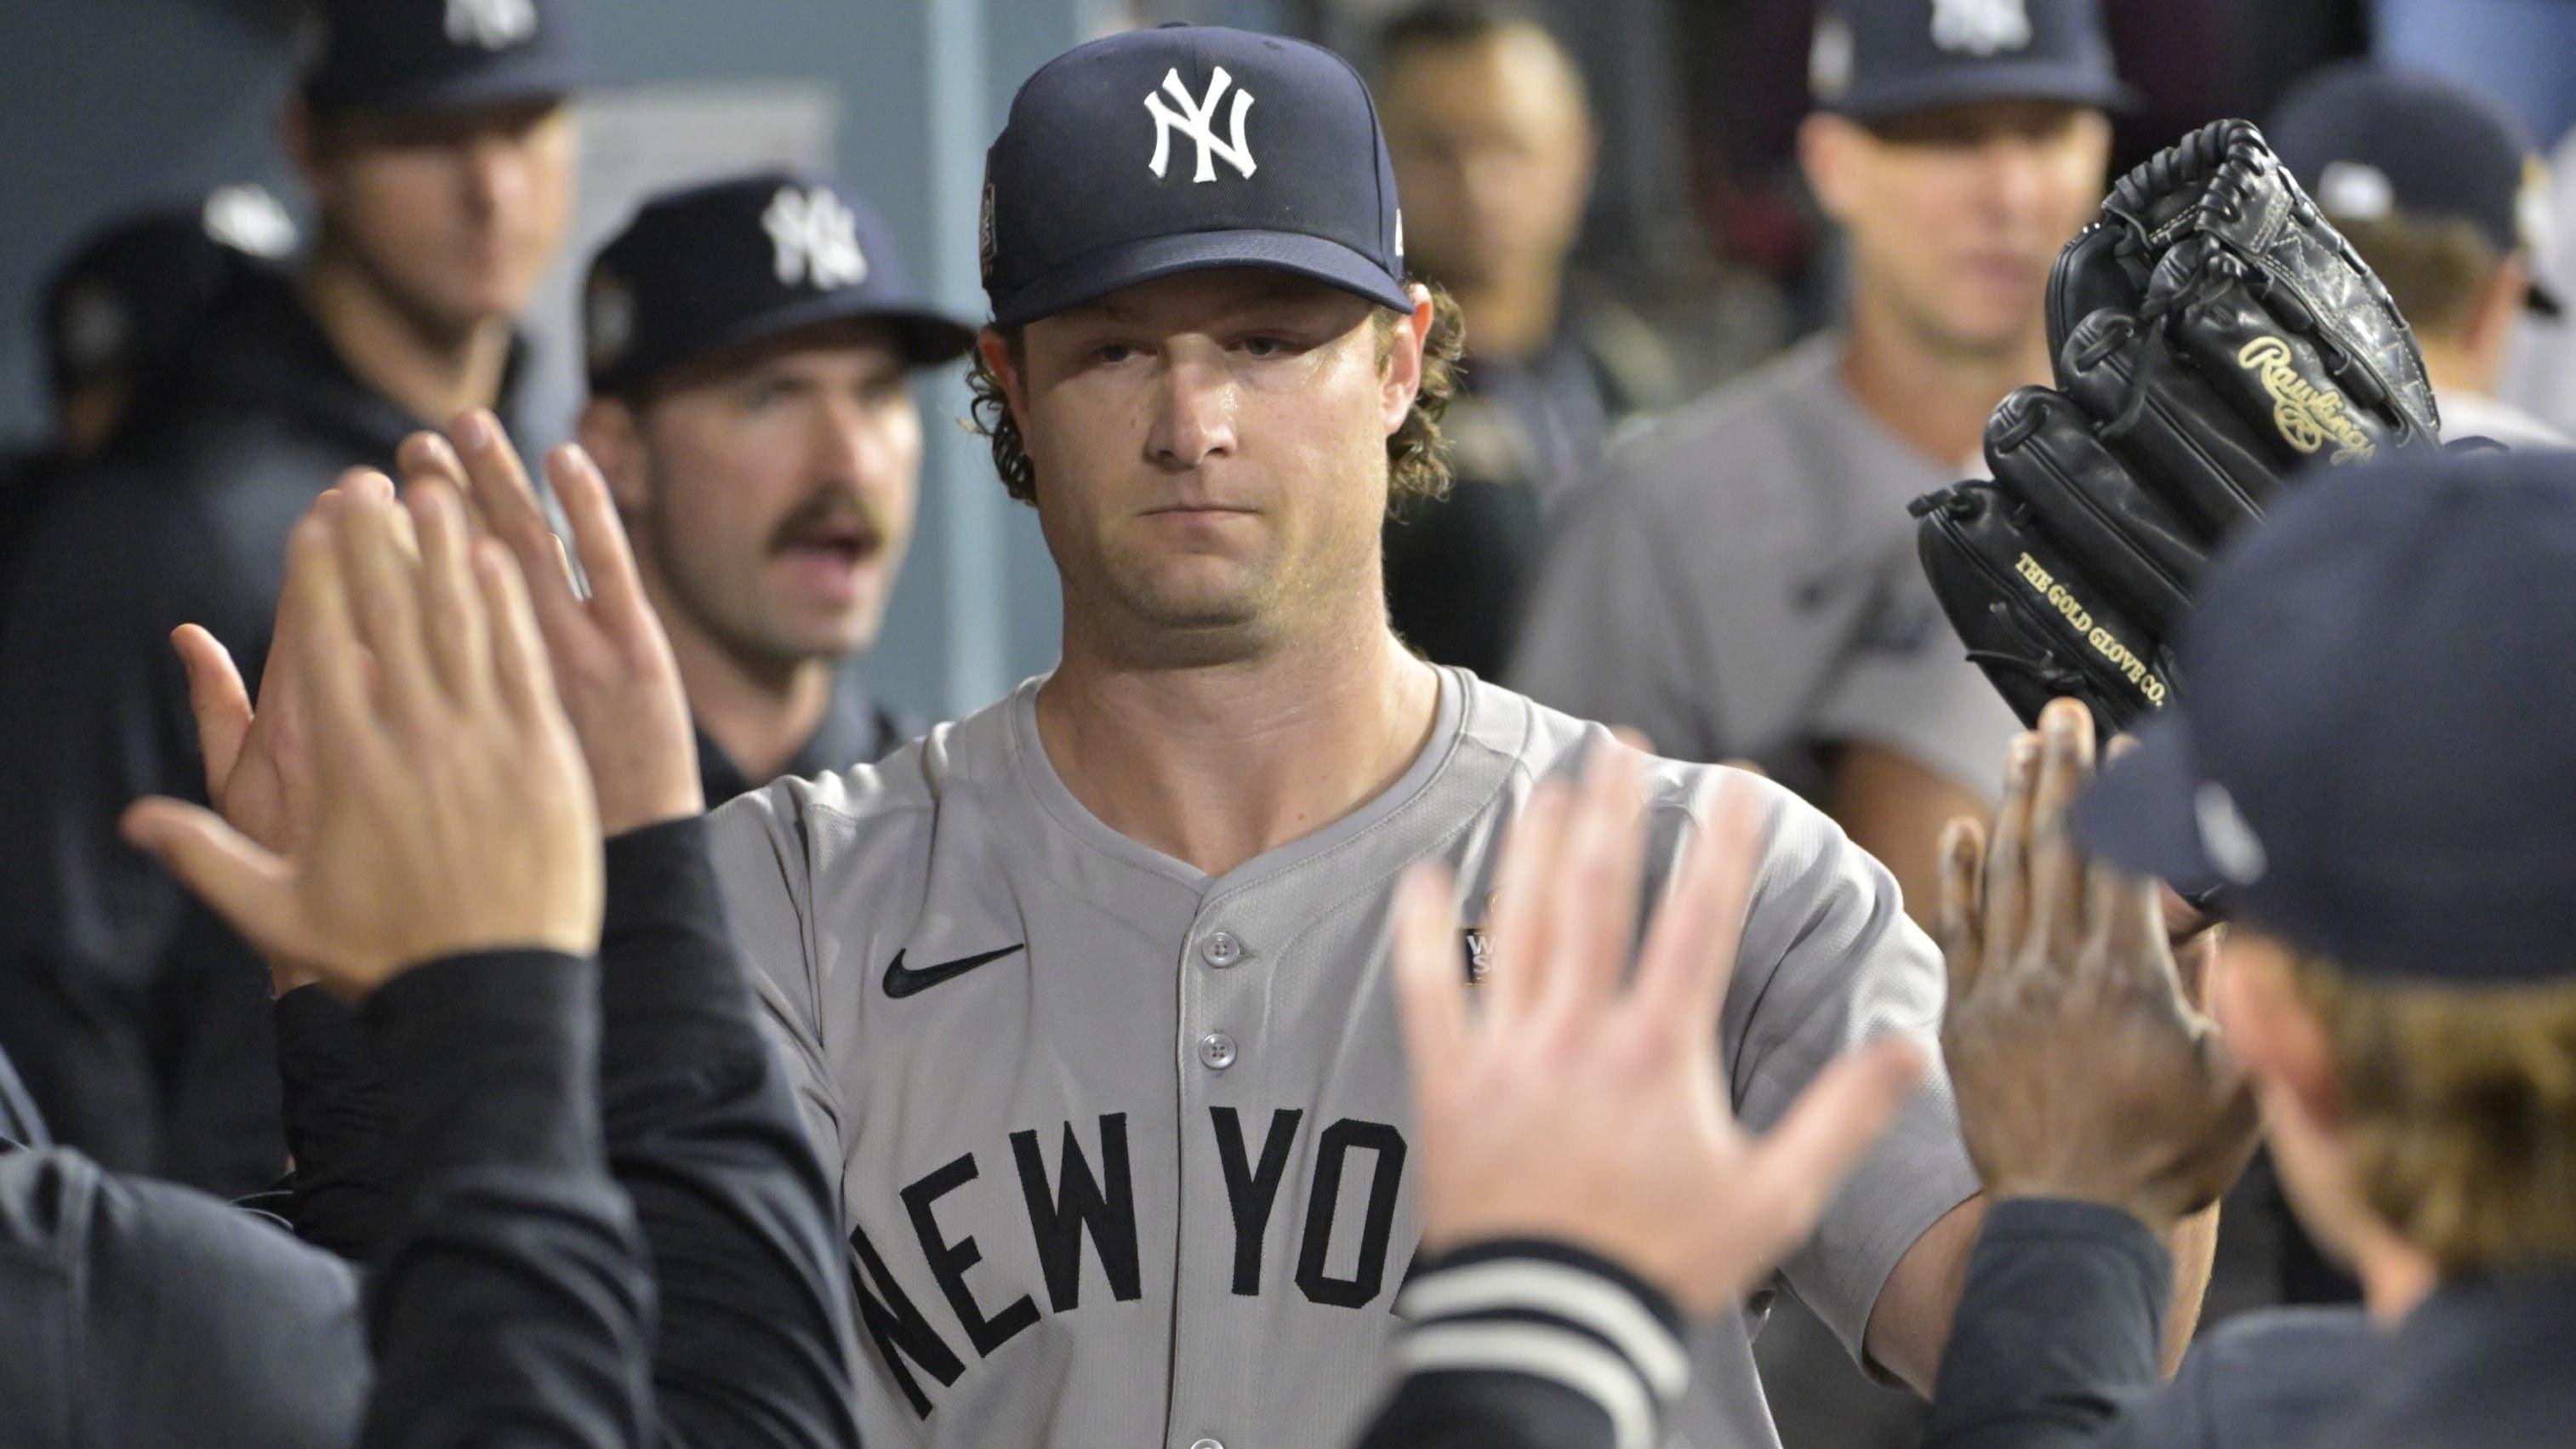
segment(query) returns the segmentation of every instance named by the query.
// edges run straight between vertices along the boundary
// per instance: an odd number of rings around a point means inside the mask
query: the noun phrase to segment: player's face
[[[1066,584],[1068,606],[1094,625],[1152,638],[1168,658],[1224,659],[1256,651],[1324,617],[1349,618],[1352,599],[1382,590],[1378,546],[1388,489],[1387,439],[1411,407],[1421,344],[1409,326],[1380,327],[1373,304],[1326,285],[1268,270],[1237,269],[1192,274],[1142,285],[1026,327],[1008,393],[1033,466],[1040,523]]]
[[[2212,984],[2212,1003],[2223,1030],[2255,1084],[2269,1150],[2286,1197],[2310,1235],[2331,1260],[2349,1266],[2389,1229],[2367,1207],[2339,1142],[2314,1103],[2333,1096],[2323,1029],[2297,996],[2294,955],[2282,942],[2250,928],[2230,928]]]
[[[1472,289],[1561,266],[1572,246],[1591,181],[1594,135],[1581,93],[1562,53],[1536,29],[1512,28],[1482,43],[1421,49],[1403,59],[1381,80],[1381,114],[1405,211],[1408,253],[1427,273],[1454,287]]]
[[[883,328],[844,326],[787,339],[660,394],[642,412],[636,466],[617,470],[620,504],[634,519],[641,565],[657,604],[683,628],[707,636],[736,657],[775,667],[865,650],[877,637],[914,526],[923,443],[921,417],[909,386],[909,360]]]
[[[322,121],[313,152],[312,175],[327,232],[417,326],[458,333],[521,309],[556,252],[569,217],[576,143],[570,112],[561,104],[522,104],[450,113],[355,113]]]
[[[2097,112],[2059,103],[1999,100],[1948,107],[1865,128],[1833,117],[1816,117],[1808,154],[1818,193],[1850,238],[1856,282],[1941,346],[1971,351],[2005,351],[2025,345],[2041,326],[2045,282],[2056,255],[2096,210],[2104,190],[2110,143],[2109,123]]]

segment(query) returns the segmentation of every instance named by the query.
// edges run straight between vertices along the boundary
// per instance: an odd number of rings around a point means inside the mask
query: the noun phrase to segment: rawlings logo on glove
[[[2249,123],[2227,120],[2198,131],[2118,181],[2097,219],[2062,252],[2049,283],[2048,323],[2057,387],[2019,389],[1996,408],[1984,442],[1993,481],[1963,483],[1916,501],[1919,552],[1933,587],[1969,652],[2027,723],[2061,694],[2084,700],[2105,737],[2166,702],[2173,682],[2169,647],[2209,553],[2301,472],[2438,442],[2438,413],[2411,332],[2376,278],[2303,193]]]

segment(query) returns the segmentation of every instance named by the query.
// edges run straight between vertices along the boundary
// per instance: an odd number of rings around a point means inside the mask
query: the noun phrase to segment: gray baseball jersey
[[[1841,379],[1842,337],[1828,332],[1721,390],[1620,440],[1604,476],[1563,507],[1507,680],[1539,700],[1589,718],[1642,729],[1662,752],[1686,759],[1753,758],[1786,784],[1812,796],[1821,783],[1815,747],[1850,740],[1884,745],[1992,799],[2016,719],[1966,655],[1919,571],[1908,501],[1959,476],[1913,449],[1872,420]]]
[[[869,767],[745,795],[712,817],[728,905],[827,1163],[834,1163],[864,1338],[861,1410],[869,1445],[993,1449],[1024,1445],[1269,1449],[1343,1442],[1379,1393],[1392,1305],[1416,1240],[1407,1166],[1413,1128],[1386,949],[1391,883],[1408,864],[1438,858],[1459,870],[1464,900],[1485,901],[1500,831],[1537,779],[1568,768],[1607,734],[1459,671],[1443,670],[1433,739],[1400,781],[1344,819],[1214,879],[1114,832],[1081,806],[1052,769],[1036,733],[1037,682]],[[1757,1128],[1773,1121],[1825,1061],[1862,1039],[1894,1031],[1932,1040],[1943,990],[1935,949],[1902,915],[1891,879],[1820,814],[1766,781],[1734,777],[1767,797],[1773,824],[1721,1033],[1737,1113]],[[1922,1092],[1783,1276],[1855,1350],[1885,1275],[1924,1229],[1975,1190],[1944,1081]],[[1689,1399],[1672,1421],[1690,1445],[1773,1445],[1741,1316],[1704,1332]],[[1718,768],[1655,765],[1654,883],[1695,831]]]

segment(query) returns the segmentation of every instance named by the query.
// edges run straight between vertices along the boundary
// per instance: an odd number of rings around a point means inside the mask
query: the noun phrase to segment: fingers
[[[1418,865],[1401,878],[1395,895],[1392,931],[1395,994],[1417,1091],[1443,1078],[1462,1056],[1470,1032],[1465,1007],[1465,976],[1459,953],[1459,928],[1453,902],[1456,885],[1449,871],[1435,864]]]
[[[428,652],[447,696],[474,705],[488,698],[493,686],[489,632],[482,590],[472,577],[470,532],[459,495],[446,482],[425,478],[413,484],[409,504],[421,545],[420,595]]]
[[[596,605],[623,625],[645,620],[658,626],[640,584],[632,549],[603,476],[584,448],[568,444],[549,453],[546,470],[565,512],[572,534],[572,544]]]
[[[521,573],[501,544],[487,539],[473,542],[472,568],[489,628],[494,669],[504,702],[524,720],[536,721],[560,710],[543,643]]]
[[[2061,699],[2052,701],[2042,714],[2040,763],[2031,806],[2031,907],[2034,917],[2028,939],[2055,960],[2064,960],[2081,947],[2087,928],[2087,867],[2066,826],[2072,803],[2091,778],[2094,754],[2091,715],[2079,701]]]
[[[490,526],[481,516],[472,497],[471,482],[456,451],[446,438],[433,430],[410,434],[396,452],[396,471],[402,482],[402,493],[407,496],[425,483],[439,483],[455,491],[469,511],[469,519],[477,530],[488,531]]]
[[[189,890],[248,939],[266,951],[292,941],[297,934],[289,874],[285,863],[238,832],[209,810],[177,800],[155,797],[136,802],[119,822],[125,839],[159,859]]]
[[[563,562],[560,544],[548,526],[525,468],[494,415],[480,409],[461,415],[450,429],[477,509],[515,559],[540,610],[576,607],[578,601]]]
[[[1695,1041],[1715,1044],[1718,1016],[1737,960],[1745,916],[1769,821],[1762,789],[1746,780],[1722,778],[1704,831],[1681,865],[1680,877],[1652,923],[1637,976],[1634,1007],[1647,1020]]]
[[[401,510],[387,503],[354,502],[340,509],[333,526],[346,594],[363,644],[375,660],[384,715],[415,728],[435,727],[443,694],[430,661],[421,596],[414,567],[405,557],[394,519]]]
[[[1925,1061],[1923,1050],[1902,1038],[1883,1038],[1833,1061],[1803,1092],[1778,1125],[1754,1150],[1746,1172],[1749,1190],[1780,1205],[1780,1224],[1791,1242],[1803,1239],[1840,1185],[1889,1127],[1923,1072]]]
[[[1963,816],[1952,819],[1944,828],[1940,842],[1940,870],[1935,920],[1936,935],[1947,966],[1951,1002],[1963,1000],[1971,990],[1984,952],[1979,906],[1982,896],[1983,831],[1973,818]]]
[[[1489,1010],[1497,1020],[1515,1019],[1531,1009],[1552,966],[1553,889],[1558,852],[1571,807],[1570,789],[1563,781],[1551,778],[1538,784],[1508,828],[1495,878],[1490,929],[1494,963],[1486,984]]]
[[[209,799],[220,799],[232,774],[254,718],[248,693],[230,653],[209,631],[189,623],[176,629],[170,638],[187,674],[191,711],[197,727]]]
[[[1587,759],[1560,866],[1545,888],[1556,892],[1554,948],[1564,965],[1551,973],[1551,994],[1540,1006],[1542,1013],[1579,1015],[1598,1008],[1614,994],[1633,942],[1645,837],[1639,814],[1642,757],[1623,743],[1611,741],[1593,750]]]
[[[300,622],[297,637],[297,678],[301,691],[299,705],[309,722],[317,773],[322,778],[344,780],[372,765],[371,754],[364,743],[374,738],[374,724],[362,675],[362,654],[342,574],[333,523],[314,516],[299,524],[290,537],[289,586]]]
[[[2039,736],[2033,731],[2016,736],[2008,748],[2003,794],[1996,811],[1986,861],[1980,877],[1983,894],[1980,935],[1996,960],[2008,959],[2019,951],[2027,923],[2030,896],[2029,857],[2033,794],[2038,770]]]

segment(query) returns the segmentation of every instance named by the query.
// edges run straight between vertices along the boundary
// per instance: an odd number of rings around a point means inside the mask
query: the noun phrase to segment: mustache
[[[863,533],[871,544],[883,541],[888,531],[882,508],[859,495],[843,491],[827,491],[814,494],[796,506],[775,526],[769,540],[769,552],[778,553],[817,537],[852,532]]]

